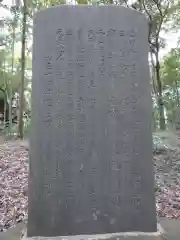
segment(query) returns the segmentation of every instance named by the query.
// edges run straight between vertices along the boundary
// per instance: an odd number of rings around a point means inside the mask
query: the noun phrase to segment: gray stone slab
[[[111,236],[104,238],[105,237],[101,238],[94,237],[86,238],[81,238],[71,237],[73,238],[66,237],[62,238],[64,237],[39,237],[25,238],[21,239],[24,240],[168,240],[168,239],[171,240],[170,238],[167,239],[167,238],[161,235],[157,236],[149,236],[143,235],[145,236],[121,236],[111,237]]]
[[[144,232],[156,232],[156,221],[153,174],[152,167],[151,112],[151,103],[148,62],[148,23],[143,15],[133,10],[116,6],[59,6],[40,12],[35,16],[34,25],[33,70],[32,93],[32,130],[30,148],[29,198],[28,229],[27,236],[60,236],[139,231]]]
[[[154,237],[171,240],[179,240],[180,232],[180,220],[172,220],[165,218],[161,218],[160,221],[162,228],[161,227],[158,229],[160,234],[158,235],[157,233]],[[33,240],[39,238],[37,237],[30,238],[28,239],[26,236],[25,224],[19,223],[21,224],[17,224],[15,228],[10,229],[6,232],[1,232],[0,235],[0,240],[18,240],[22,238],[24,240],[24,239],[29,240]],[[143,238],[143,240],[148,240],[144,238]],[[22,230],[23,228],[23,232]],[[144,237],[143,235],[142,237]],[[127,238],[125,239],[127,240]],[[42,240],[42,237],[41,238]],[[47,238],[46,239],[44,238],[46,240]]]
[[[156,232],[151,233],[137,232],[116,233],[106,234],[88,235],[67,236],[48,237],[32,237],[28,238],[25,233],[23,237],[22,236],[22,240],[160,240],[167,239],[165,235],[166,234],[163,228],[158,223],[157,227],[158,231]]]

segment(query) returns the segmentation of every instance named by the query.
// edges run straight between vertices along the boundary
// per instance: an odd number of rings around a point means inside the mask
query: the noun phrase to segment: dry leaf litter
[[[18,141],[7,142],[1,145],[0,146],[0,231],[4,231],[10,227],[12,227],[18,223],[26,219],[27,217],[27,206],[28,202],[27,198],[28,168],[28,154],[27,147],[21,146]]]

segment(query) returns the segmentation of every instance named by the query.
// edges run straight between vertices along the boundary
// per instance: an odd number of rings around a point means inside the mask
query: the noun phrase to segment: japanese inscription
[[[132,12],[128,15],[129,9],[113,8],[100,7],[102,10],[92,11],[96,7],[92,6],[72,7],[64,6],[47,10],[52,11],[52,15],[39,15],[40,20],[36,19],[39,30],[35,30],[34,61],[34,70],[33,97],[35,112],[33,119],[35,130],[33,134],[37,134],[37,146],[33,145],[34,150],[32,151],[30,177],[34,179],[30,185],[29,223],[28,232],[29,236],[35,235],[42,236],[55,236],[104,233],[104,229],[108,229],[109,233],[113,231],[155,231],[155,213],[153,193],[153,182],[151,173],[150,136],[150,101],[148,75],[148,43],[145,38],[148,37],[147,23],[143,16]],[[132,220],[139,216],[142,216],[133,226]],[[150,208],[147,209],[145,202],[148,198]],[[51,22],[50,16],[57,21]]]

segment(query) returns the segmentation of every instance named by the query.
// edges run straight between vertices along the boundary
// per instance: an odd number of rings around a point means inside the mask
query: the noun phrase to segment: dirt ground
[[[168,146],[172,147],[173,148],[179,148],[180,146],[180,134],[179,132],[167,131],[159,131],[154,133],[161,138],[162,138],[163,142]]]

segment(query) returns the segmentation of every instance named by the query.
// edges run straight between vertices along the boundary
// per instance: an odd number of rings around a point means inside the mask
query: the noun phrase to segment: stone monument
[[[68,236],[72,238],[76,235],[85,240],[87,235],[96,236],[97,239],[123,239],[126,232],[142,232],[142,239],[151,239],[151,237],[158,236],[156,219],[154,187],[152,164],[151,114],[151,102],[148,61],[148,22],[143,14],[123,7],[113,6],[64,6],[48,8],[36,14],[34,21],[33,71],[32,94],[32,129],[30,149],[29,198],[27,237],[31,238],[35,236],[46,237]]]

